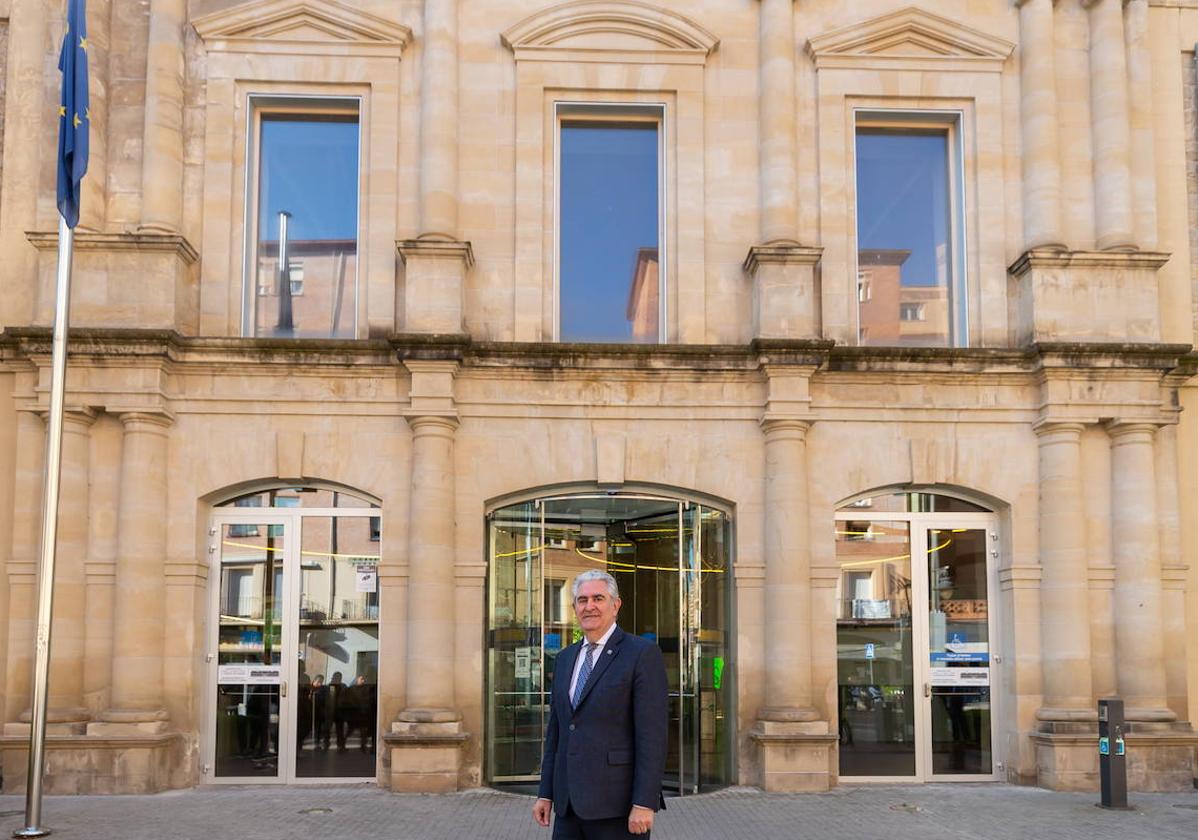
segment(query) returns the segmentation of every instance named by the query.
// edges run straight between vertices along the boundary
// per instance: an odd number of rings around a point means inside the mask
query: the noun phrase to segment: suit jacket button
[[[575,728],[575,724],[570,724],[569,729],[570,731],[574,731],[576,727]]]

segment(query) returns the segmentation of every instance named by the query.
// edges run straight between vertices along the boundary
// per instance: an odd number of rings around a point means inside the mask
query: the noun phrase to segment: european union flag
[[[68,226],[74,228],[78,222],[82,179],[87,170],[89,150],[89,119],[88,74],[85,0],[68,0],[67,27],[58,65],[62,75],[57,174],[57,206]]]

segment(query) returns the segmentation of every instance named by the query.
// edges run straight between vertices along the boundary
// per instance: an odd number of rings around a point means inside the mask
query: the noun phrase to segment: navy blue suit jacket
[[[666,761],[668,718],[668,686],[662,652],[654,642],[627,633],[616,627],[596,662],[577,708],[572,708],[569,693],[574,666],[583,646],[580,640],[557,655],[538,797],[553,800],[555,813],[564,814],[569,804],[579,819],[590,820],[626,817],[634,804],[655,810],[665,805],[660,789]]]

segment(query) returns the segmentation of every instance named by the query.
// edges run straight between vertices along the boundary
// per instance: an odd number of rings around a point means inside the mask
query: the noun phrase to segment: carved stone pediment
[[[538,12],[502,33],[502,42],[516,53],[517,59],[568,60],[589,54],[601,55],[604,61],[663,61],[671,63],[702,63],[719,44],[716,37],[686,17],[650,4],[626,0],[574,0]]]
[[[401,24],[332,0],[252,0],[248,2],[193,19],[192,24],[209,49],[234,50],[245,52],[315,52],[330,48],[339,54],[350,54],[399,55],[411,38],[411,31]]]
[[[810,39],[807,47],[818,67],[891,67],[895,69],[936,69],[955,64],[975,69],[999,70],[1015,49],[1013,43],[913,6],[859,23],[833,30]]]

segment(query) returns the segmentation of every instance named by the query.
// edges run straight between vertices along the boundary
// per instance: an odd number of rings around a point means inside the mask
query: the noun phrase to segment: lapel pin
[[[611,650],[609,650],[607,651],[608,655],[612,655],[613,653],[613,651]]]

